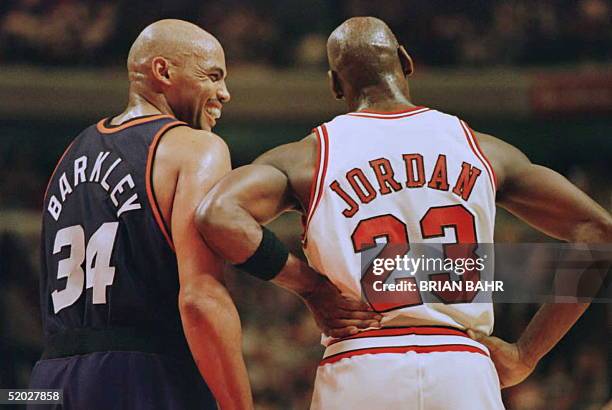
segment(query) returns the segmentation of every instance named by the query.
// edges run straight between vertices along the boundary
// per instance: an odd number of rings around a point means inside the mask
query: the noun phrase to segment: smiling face
[[[221,116],[223,104],[231,99],[225,83],[227,74],[223,49],[217,41],[209,41],[196,47],[193,52],[183,58],[180,63],[173,64],[169,72],[171,76],[171,85],[167,88],[165,93],[167,100],[177,119],[187,122],[192,127],[209,131],[215,126],[217,121]]]

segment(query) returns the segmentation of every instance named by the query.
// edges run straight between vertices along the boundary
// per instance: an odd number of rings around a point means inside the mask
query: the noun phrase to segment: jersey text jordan
[[[405,188],[420,188],[425,187],[436,190],[447,191],[451,188],[448,181],[447,162],[445,154],[439,154],[434,167],[429,174],[427,181],[424,166],[423,155],[415,153],[401,155],[405,168],[397,172],[393,168],[389,159],[381,158],[370,160],[369,164],[377,181],[378,192],[382,195],[387,195],[399,191]],[[364,170],[356,167],[346,173],[346,180],[352,189],[351,190],[357,197],[348,193],[336,179],[328,186],[334,192],[349,206],[341,212],[346,218],[351,218],[359,212],[359,203],[366,204],[377,198],[378,194],[376,189]],[[463,161],[459,174],[452,188],[452,193],[466,201],[468,200],[475,184],[482,171],[478,167]],[[397,180],[401,174],[402,180]]]

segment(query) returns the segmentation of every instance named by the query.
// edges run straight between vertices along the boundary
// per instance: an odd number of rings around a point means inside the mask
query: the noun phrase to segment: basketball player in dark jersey
[[[193,216],[202,196],[231,168],[227,145],[211,131],[230,96],[225,84],[226,70],[223,49],[213,36],[191,23],[164,19],[147,27],[134,42],[127,61],[130,83],[128,107],[120,115],[102,120],[83,131],[68,147],[52,175],[44,199],[41,251],[42,264],[40,293],[45,337],[45,351],[33,370],[30,388],[64,389],[64,409],[217,409],[217,402],[222,409],[249,409],[253,407],[247,374],[241,351],[241,330],[237,311],[223,282],[221,260],[211,252],[194,227]],[[374,313],[358,311],[362,305],[343,299],[314,272],[296,262],[278,276],[277,283],[305,297],[321,321],[341,333],[376,323]],[[324,294],[337,296],[336,306],[329,305]],[[329,312],[337,308],[343,312],[334,320]]]

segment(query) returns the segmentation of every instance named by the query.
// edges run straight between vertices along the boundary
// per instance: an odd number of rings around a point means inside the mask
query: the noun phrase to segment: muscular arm
[[[483,150],[490,160],[498,178],[498,204],[537,229],[555,238],[574,243],[604,243],[612,241],[612,221],[610,214],[560,174],[548,168],[531,163],[525,155],[514,147],[494,137],[480,133],[475,133]]]
[[[308,151],[312,149],[311,142],[308,138],[301,141],[276,148],[263,155],[252,164],[234,170],[217,184],[202,203],[198,211],[198,228],[214,251],[227,260],[235,264],[244,262],[256,251],[262,239],[262,225],[288,210],[301,210],[305,191],[309,191],[313,164],[309,164]],[[288,261],[272,282],[303,297],[313,312],[318,323],[328,335],[339,337],[356,332],[358,327],[365,328],[378,325],[379,316],[371,312],[362,312],[368,308],[360,302],[338,297],[337,291],[324,278],[293,254],[289,254]]]
[[[208,247],[199,235],[194,222],[195,211],[203,195],[224,175],[231,170],[229,154],[224,142],[212,134],[181,127],[170,131],[164,138],[158,150],[156,162],[160,166],[172,163],[177,171],[171,183],[176,182],[172,203],[167,210],[178,263],[180,287],[179,308],[185,334],[196,364],[222,409],[252,409],[251,393],[242,353],[241,326],[236,308],[223,282],[223,262]],[[154,178],[158,175],[158,165],[156,166]],[[156,191],[158,181],[154,180]]]
[[[252,164],[237,169],[221,180],[209,194],[198,211],[198,225],[208,244],[222,257],[235,264],[244,262],[256,251],[262,239],[262,230],[261,226],[286,211],[299,208],[299,202],[288,177],[288,170],[282,167],[287,158],[295,158],[300,165],[308,161],[297,154],[307,148],[302,141],[277,147],[263,155]],[[274,280],[274,282],[300,295],[311,293],[322,278],[291,253],[286,264]]]
[[[476,133],[479,142],[491,162],[498,179],[498,204],[537,229],[553,237],[570,242],[579,243],[612,243],[612,220],[610,214],[560,174],[548,168],[531,163],[525,155],[514,147],[486,134]],[[528,376],[540,359],[555,346],[580,317],[588,307],[589,303],[566,303],[564,304],[544,304],[532,319],[516,344],[508,344],[497,338],[480,336],[477,337],[488,345],[500,373],[500,378],[504,387],[518,383]]]

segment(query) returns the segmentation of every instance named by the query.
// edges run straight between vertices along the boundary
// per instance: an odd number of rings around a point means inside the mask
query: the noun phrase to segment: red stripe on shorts
[[[324,359],[320,362],[320,366],[337,362],[342,359],[367,354],[396,353],[414,352],[419,353],[446,352],[467,352],[476,353],[488,356],[485,351],[476,347],[468,345],[452,344],[447,345],[419,346],[418,345],[404,346],[380,347],[376,347],[352,350],[353,351],[347,351],[330,356]]]

